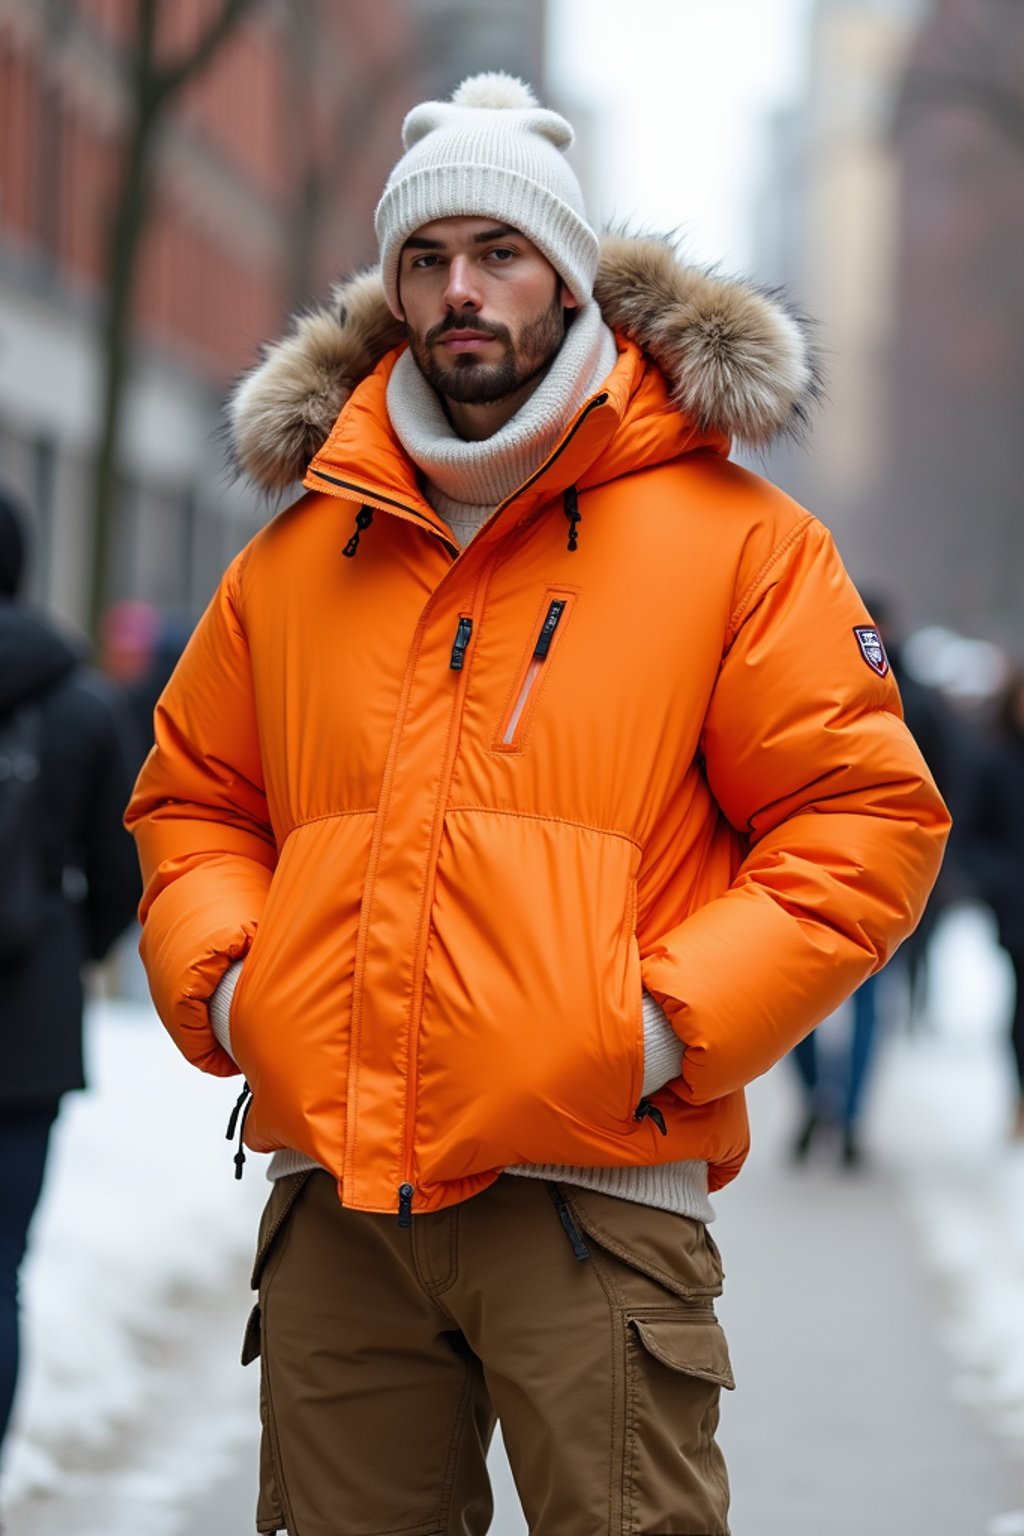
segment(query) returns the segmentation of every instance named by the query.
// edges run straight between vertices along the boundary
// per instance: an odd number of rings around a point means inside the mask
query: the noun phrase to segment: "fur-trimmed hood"
[[[720,432],[749,447],[763,448],[779,435],[799,433],[821,391],[820,361],[808,324],[778,293],[684,264],[668,239],[608,234],[601,242],[601,260],[594,292],[607,324],[640,345],[664,373],[678,408],[705,430]],[[229,439],[239,471],[267,492],[284,491],[303,476],[354,388],[405,335],[403,325],[388,310],[379,273],[373,268],[336,286],[327,305],[297,318],[287,336],[266,348],[261,362],[238,382],[229,402]]]

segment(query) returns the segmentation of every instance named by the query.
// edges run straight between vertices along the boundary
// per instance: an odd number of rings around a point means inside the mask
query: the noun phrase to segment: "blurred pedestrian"
[[[730,1361],[712,1305],[722,1283],[707,1194],[738,1173],[749,1141],[742,1090],[871,972],[913,923],[936,872],[948,819],[918,751],[896,717],[896,692],[870,620],[822,525],[727,457],[732,435],[761,442],[792,424],[813,398],[813,363],[798,321],[757,290],[686,269],[665,240],[617,238],[600,250],[564,151],[573,131],[508,75],[484,75],[413,111],[376,217],[382,273],[356,278],[324,313],[305,318],[234,398],[237,458],[270,488],[304,478],[309,495],[272,522],[232,564],[157,708],[157,740],[130,807],[147,881],[142,948],[158,1009],[185,1055],[211,1073],[247,1073],[237,1115],[243,1141],[276,1154],[257,1260],[259,1299],[244,1354],[263,1357],[265,1426],[259,1528],[484,1532],[491,1510],[484,1456],[497,1416],[534,1536],[633,1529],[725,1533],[729,1490],[715,1431]]]
[[[64,1092],[83,1086],[81,970],[86,961],[101,959],[132,917],[141,890],[133,849],[120,822],[136,755],[130,720],[112,685],[84,666],[72,646],[45,616],[17,599],[25,558],[25,518],[10,496],[0,494],[0,862],[5,886],[0,900],[0,1445],[8,1425],[18,1370],[17,1280],[30,1222],[42,1188],[50,1134]]]
[[[823,1042],[814,1030],[794,1047],[791,1057],[802,1092],[797,1128],[791,1144],[794,1160],[804,1161],[816,1141],[838,1139],[840,1164],[849,1170],[861,1167],[864,1160],[862,1116],[873,1067],[879,1031],[880,1007],[891,994],[892,967],[869,977],[853,995],[843,1031],[830,1030]],[[899,691],[903,717],[948,805],[954,810],[962,801],[967,757],[965,731],[936,689],[917,679],[905,666],[893,599],[876,591],[865,598]],[[960,882],[949,873],[950,851],[956,835],[956,821],[939,877],[917,926],[905,940],[895,961],[906,978],[906,1020],[911,1029],[924,1017],[927,996],[928,954],[936,919],[949,890],[961,891]]]
[[[824,1129],[838,1132],[841,1164],[848,1169],[860,1168],[864,1156],[861,1135],[861,1114],[878,1025],[878,991],[880,974],[869,977],[854,993],[849,1006],[848,1032],[838,1040],[820,1041],[821,1030],[814,1030],[796,1045],[791,1054],[803,1091],[802,1117],[793,1144],[793,1157],[800,1162],[809,1154],[813,1142]]]
[[[1012,1136],[1024,1142],[1024,668],[1016,668],[1008,683],[996,711],[992,741],[978,758],[966,826],[965,851],[978,894],[990,906],[996,922],[999,941],[1011,961],[1014,985],[1009,1039],[1016,1092]]]
[[[905,976],[907,992],[906,1023],[912,1029],[926,1022],[929,952],[938,919],[946,907],[963,896],[965,891],[961,867],[959,825],[969,778],[973,734],[966,722],[953,710],[939,689],[916,676],[904,660],[904,637],[896,600],[890,595],[871,591],[865,598],[888,655],[899,690],[904,720],[917,744],[952,815],[952,828],[939,876],[931,892],[920,922],[900,947],[896,962]]]
[[[103,615],[100,627],[100,666],[104,673],[118,684],[134,717],[136,738],[140,755],[138,767],[153,743],[153,714],[158,698],[170,677],[188,639],[192,626],[182,615],[165,612],[152,603],[138,599],[122,599],[112,604]]]

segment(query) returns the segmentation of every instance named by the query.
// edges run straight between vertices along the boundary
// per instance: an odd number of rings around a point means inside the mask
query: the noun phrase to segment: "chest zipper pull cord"
[[[581,520],[581,514],[578,509],[578,493],[575,486],[570,486],[565,490],[563,498],[565,515],[569,523],[569,530],[567,547],[570,552],[575,552],[578,547],[578,535],[577,526]]]
[[[559,1218],[572,1247],[575,1259],[580,1262],[590,1259],[589,1250],[575,1222],[570,1208],[562,1192],[556,1183],[545,1180],[545,1185],[558,1213]]]
[[[370,507],[363,505],[356,516],[356,528],[343,550],[344,557],[353,558],[357,552],[362,532],[369,528],[372,523],[375,511]]]
[[[233,1140],[237,1126],[238,1140],[238,1148],[233,1159],[235,1167],[235,1180],[241,1180],[243,1173],[243,1168],[246,1160],[243,1142],[243,1137],[246,1120],[253,1101],[252,1091],[247,1080],[232,1110],[227,1127],[225,1140]]]
[[[640,1122],[649,1117],[656,1126],[662,1136],[667,1135],[667,1127],[664,1115],[660,1109],[645,1098],[641,1098],[634,1112],[633,1120]]]

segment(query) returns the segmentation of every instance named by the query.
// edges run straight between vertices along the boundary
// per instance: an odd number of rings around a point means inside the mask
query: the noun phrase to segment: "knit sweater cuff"
[[[684,1047],[664,1011],[651,995],[645,991],[642,1000],[644,1047],[644,1072],[642,1088],[643,1098],[648,1096],[681,1074]]]
[[[215,1037],[224,1050],[234,1059],[231,1042],[230,1027],[230,1012],[233,995],[244,966],[244,960],[240,959],[230,965],[209,1000],[208,1009],[210,1023]]]

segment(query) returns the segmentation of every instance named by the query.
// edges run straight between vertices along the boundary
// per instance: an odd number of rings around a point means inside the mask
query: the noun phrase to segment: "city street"
[[[915,1036],[893,1027],[883,1045],[866,1128],[868,1165],[853,1173],[838,1168],[837,1148],[824,1141],[805,1166],[793,1167],[786,1150],[798,1110],[787,1064],[753,1086],[751,1099],[755,1151],[738,1182],[714,1198],[727,1277],[721,1308],[739,1389],[724,1396],[721,1438],[732,1472],[735,1536],[1024,1536],[1024,1152],[1005,1143],[1008,1082],[998,1021],[1004,981],[985,926],[970,912],[949,925],[936,966],[936,1023]],[[69,1212],[88,1204],[83,1177],[107,1147],[119,1177],[119,1087],[100,1052],[98,1096],[85,1098],[60,1150],[57,1181],[40,1229],[40,1259],[52,1257],[30,1273],[38,1374],[5,1486],[8,1536],[251,1536],[256,1442],[256,1374],[236,1364],[247,1303],[249,1229],[264,1193],[257,1163],[241,1188],[220,1175],[220,1141],[192,1146],[196,1126],[209,1121],[211,1084],[185,1069],[140,1016],[101,1021],[115,1036],[108,1060],[129,1073],[144,1104],[163,1082],[160,1114],[193,1131],[176,1149],[127,1129],[138,1152],[138,1195],[123,1181],[130,1239],[111,1261],[87,1207],[77,1236]],[[89,1346],[72,1386],[83,1313],[54,1314],[73,1260],[61,1251],[90,1241],[75,1267],[115,1265],[124,1294],[96,1281],[94,1330],[136,1341],[132,1371],[107,1342]],[[525,1529],[503,1457],[495,1453],[496,1536],[519,1536]],[[178,1270],[185,1227],[197,1238],[204,1265]],[[142,1261],[149,1250],[171,1288],[159,1294]],[[126,1062],[126,1031],[132,1031],[138,1058]],[[51,1308],[49,1333],[36,1311]]]
[[[732,1470],[734,1536],[908,1536],[1024,1536],[1024,1459],[998,1440],[979,1411],[952,1398],[950,1363],[940,1347],[947,1298],[924,1264],[899,1180],[888,1169],[850,1177],[823,1163],[795,1174],[779,1158],[789,1096],[777,1075],[757,1087],[752,1097],[759,1151],[733,1190],[719,1197],[716,1233],[727,1265],[727,1291],[719,1310],[731,1343],[738,1390],[724,1397],[721,1438]],[[251,1456],[245,1468],[190,1511],[179,1531],[249,1536]],[[492,1536],[520,1536],[525,1530],[503,1456],[494,1456],[497,1508]]]
[[[495,1498],[488,1536],[531,1536],[559,1536],[908,1536],[1024,1535],[1024,0],[116,0],[0,0],[0,1536],[441,1536],[488,1520],[484,1454]],[[593,1207],[562,1199],[550,1174],[590,1180]]]
[[[849,1177],[824,1164],[794,1173],[779,1158],[790,1095],[778,1074],[756,1087],[752,1099],[759,1150],[733,1190],[719,1197],[716,1233],[727,1265],[727,1290],[719,1311],[729,1336],[739,1389],[724,1396],[721,1438],[732,1470],[734,1536],[924,1536],[1024,1536],[1024,1447],[1001,1443],[977,1409],[953,1400],[950,1363],[940,1346],[948,1299],[925,1266],[899,1179],[888,1168]],[[253,1456],[248,1453],[235,1474],[194,1506],[174,1532],[248,1536]],[[493,1536],[521,1536],[525,1529],[503,1455],[492,1456],[497,1497]]]

